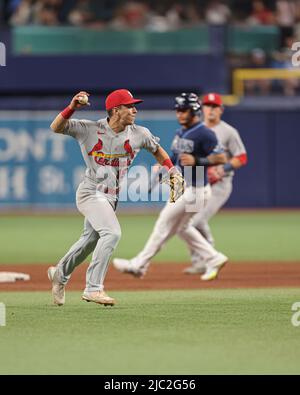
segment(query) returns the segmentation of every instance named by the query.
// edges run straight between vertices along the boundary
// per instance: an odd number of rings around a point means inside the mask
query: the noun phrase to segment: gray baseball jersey
[[[227,123],[221,120],[216,126],[209,128],[214,131],[226,154],[228,159],[230,159],[235,156],[240,156],[238,155],[246,154],[246,149],[237,130]],[[233,177],[234,172],[232,171],[228,175]]]
[[[127,171],[140,149],[144,148],[153,153],[156,152],[159,146],[159,138],[152,135],[150,131],[146,128],[135,124],[127,126],[123,132],[116,133],[111,129],[106,118],[97,121],[70,119],[67,124],[63,134],[73,136],[79,143],[84,161],[86,165],[85,182],[89,190],[94,190],[103,193],[112,200],[117,200],[118,198],[120,184]]]
[[[208,242],[214,245],[214,241],[212,233],[208,223],[211,218],[217,213],[230,197],[232,190],[232,178],[235,172],[231,171],[230,173],[226,174],[223,180],[212,185],[212,193],[204,210],[193,218],[193,224],[200,232],[204,236]],[[214,131],[226,154],[229,160],[230,159],[235,156],[246,154],[246,150],[244,145],[237,130],[230,125],[223,121],[220,121],[220,123],[210,129]]]

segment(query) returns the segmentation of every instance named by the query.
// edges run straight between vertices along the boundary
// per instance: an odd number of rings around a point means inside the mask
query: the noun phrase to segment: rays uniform
[[[185,175],[185,180],[188,185],[197,186],[205,186],[208,184],[207,177],[207,168],[205,167],[201,169],[204,173],[197,172],[197,168],[196,166],[185,168],[180,164],[180,154],[186,153],[194,156],[195,157],[206,157],[212,154],[217,154],[223,151],[215,134],[202,123],[198,123],[189,129],[180,129],[177,131],[171,146],[172,154],[173,152],[172,160],[175,165],[179,167],[182,173],[189,173]]]
[[[209,198],[210,192],[210,186],[207,181],[206,169],[199,172],[195,171],[200,166],[189,166],[185,168],[180,165],[180,154],[187,153],[199,157],[204,157],[221,152],[220,146],[215,134],[200,122],[187,129],[183,128],[177,131],[171,147],[173,153],[172,160],[182,171],[189,169],[188,174],[183,174],[187,184],[186,192],[174,203],[167,203],[160,213],[153,230],[146,244],[141,252],[135,257],[129,260],[115,258],[113,262],[116,268],[121,271],[130,273],[136,276],[144,275],[147,271],[152,259],[162,247],[166,241],[176,234],[185,241],[191,253],[192,263],[196,264],[204,260],[208,266],[213,266],[228,259],[224,255],[215,250],[195,228],[191,224],[192,217],[197,213],[196,209],[203,209],[204,202]],[[198,205],[194,202],[201,195],[202,204]],[[194,207],[189,209],[189,205]]]

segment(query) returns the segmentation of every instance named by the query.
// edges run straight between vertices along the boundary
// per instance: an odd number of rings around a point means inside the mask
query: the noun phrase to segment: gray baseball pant
[[[202,194],[205,200],[210,196],[210,189],[208,185],[207,187],[197,189],[193,187],[187,188],[183,196],[178,199],[175,203],[167,203],[160,213],[153,230],[146,244],[141,252],[131,260],[134,267],[147,270],[150,264],[151,258],[157,254],[163,246],[172,236],[176,234],[186,242],[191,254],[193,264],[215,258],[218,253],[192,225],[191,220],[196,212],[187,210],[187,206],[194,201],[196,196]],[[203,208],[204,201],[201,206]]]
[[[104,194],[96,194],[95,191],[90,191],[84,187],[84,183],[81,183],[77,191],[76,200],[78,209],[85,217],[83,233],[78,241],[74,244],[63,258],[59,262],[57,266],[62,282],[66,284],[75,268],[87,258],[89,254],[93,251],[92,260],[88,268],[86,275],[86,285],[85,292],[92,292],[104,290],[104,282],[110,258],[120,239],[121,235],[121,231],[119,223],[114,210],[114,203],[109,200]]]
[[[225,177],[223,180],[211,186],[211,195],[204,209],[193,217],[192,222],[193,225],[211,245],[214,245],[214,239],[210,227],[208,223],[211,218],[215,215],[226,202],[229,198],[231,194],[232,190],[232,177]]]

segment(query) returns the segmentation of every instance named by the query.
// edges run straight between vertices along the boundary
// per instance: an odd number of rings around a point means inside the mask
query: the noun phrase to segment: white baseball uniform
[[[78,141],[87,168],[83,182],[79,185],[76,196],[77,209],[85,216],[83,233],[80,238],[60,261],[57,266],[61,283],[66,284],[75,268],[93,251],[92,260],[87,271],[85,292],[103,291],[104,287],[104,281],[110,258],[121,237],[121,229],[115,211],[119,193],[120,184],[128,169],[140,149],[144,148],[153,153],[157,151],[159,144],[159,138],[153,136],[147,128],[133,124],[126,127],[124,131],[116,133],[111,129],[106,118],[96,121],[72,119],[68,121],[64,133],[73,137]]]
[[[193,219],[193,226],[195,226],[211,245],[214,245],[214,240],[208,222],[220,209],[224,205],[231,195],[234,170],[224,175],[222,180],[216,183],[211,186],[211,196],[204,210],[195,215]],[[227,123],[221,120],[217,125],[211,128],[215,133],[219,141],[223,147],[229,161],[233,157],[234,157],[246,154],[246,149],[237,130]]]
[[[190,166],[190,178],[184,173],[187,186],[185,193],[174,203],[167,203],[160,213],[153,230],[146,244],[141,252],[135,257],[128,261],[128,269],[138,272],[146,272],[150,264],[152,257],[156,255],[169,238],[176,234],[185,241],[190,251],[193,265],[205,260],[207,265],[213,266],[216,260],[218,260],[220,255],[191,224],[192,219],[198,209],[202,210],[206,200],[209,199],[210,191],[210,187],[207,183],[206,168],[200,177],[196,177],[196,172],[197,166]],[[172,159],[181,170],[187,170],[182,167],[180,163],[180,154],[184,153],[188,153],[196,156],[203,157],[220,152],[220,147],[215,134],[202,123],[198,123],[187,129],[180,129],[176,134],[172,144],[172,148],[173,154]],[[194,204],[196,200],[201,195],[202,204]],[[194,210],[189,210],[187,206],[194,205]],[[119,266],[115,263],[116,268],[122,270]],[[120,261],[116,258],[115,262]],[[127,264],[126,260],[122,260]]]

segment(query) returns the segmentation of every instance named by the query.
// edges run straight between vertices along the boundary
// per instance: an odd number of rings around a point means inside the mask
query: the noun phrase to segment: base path
[[[300,262],[286,263],[257,263],[246,262],[242,263],[230,263],[221,271],[218,279],[210,282],[202,282],[199,275],[189,275],[183,274],[183,270],[189,264],[177,264],[169,263],[153,264],[146,276],[142,279],[137,279],[127,274],[123,274],[115,270],[111,264],[106,280],[105,284],[106,290],[138,290],[203,289],[248,288],[291,287],[300,287]],[[27,265],[0,265],[0,271],[20,272],[30,274],[31,280],[27,282],[19,281],[15,283],[0,283],[0,291],[45,291],[50,289],[50,284],[46,274],[48,266],[44,264],[33,264]],[[83,264],[76,269],[67,287],[70,290],[83,290],[85,283],[85,272],[88,264]]]

